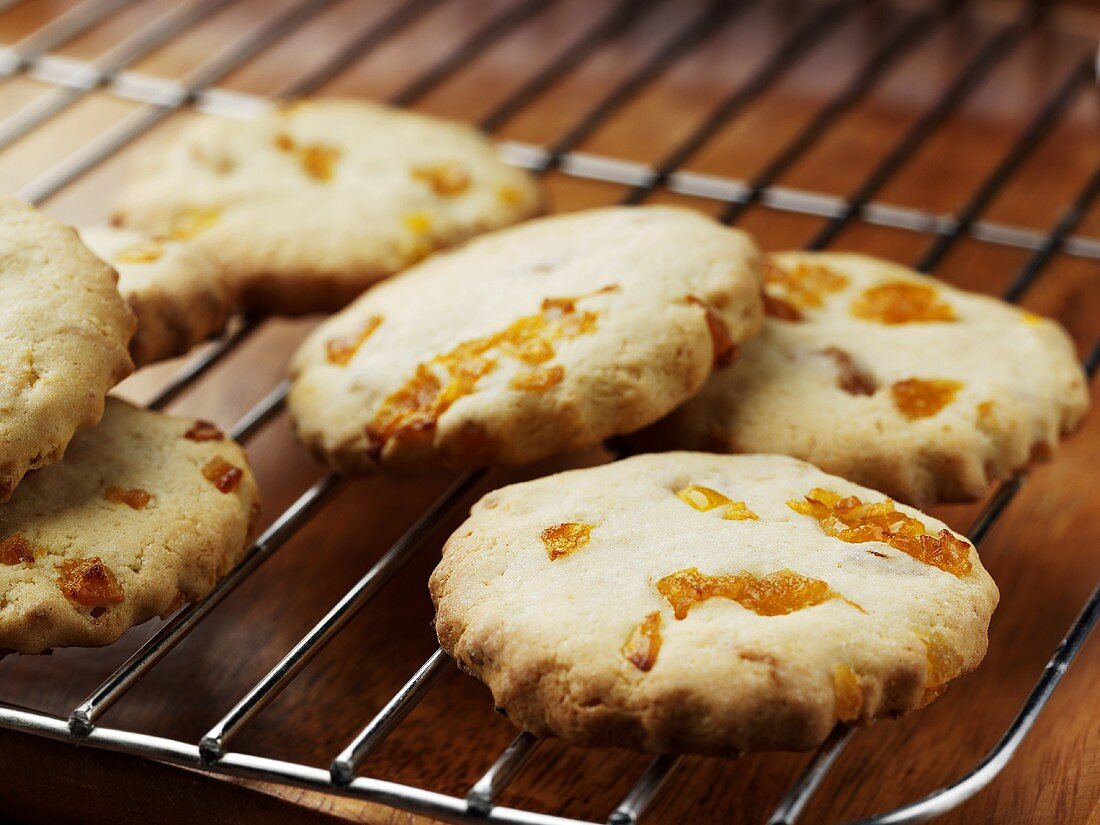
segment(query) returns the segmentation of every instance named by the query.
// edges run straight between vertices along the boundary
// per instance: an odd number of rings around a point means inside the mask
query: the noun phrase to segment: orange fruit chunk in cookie
[[[706,512],[721,506],[726,507],[722,517],[727,520],[755,520],[759,517],[748,508],[745,502],[733,501],[724,495],[711,488],[699,485],[691,485],[676,493],[677,497],[699,511]]]
[[[646,616],[644,620],[632,630],[628,638],[621,649],[622,655],[640,671],[647,672],[651,670],[655,663],[662,643],[660,612],[654,611]]]
[[[214,457],[205,464],[202,469],[203,476],[212,483],[221,493],[229,493],[235,491],[239,486],[243,476],[242,471],[220,457]]]
[[[574,522],[565,522],[543,530],[540,536],[549,558],[552,561],[572,553],[588,544],[594,525]]]
[[[558,364],[548,367],[542,368],[517,374],[509,383],[512,388],[525,391],[540,392],[547,390],[561,383],[564,377],[564,368]]]
[[[470,185],[470,176],[466,171],[456,164],[439,164],[441,165],[414,167],[411,171],[412,177],[428,184],[436,194],[443,196],[452,196],[463,193]]]
[[[846,665],[840,664],[835,667],[833,676],[836,713],[837,719],[842,722],[851,722],[859,718],[863,703],[863,696],[862,689],[858,675]]]
[[[949,681],[962,673],[962,658],[960,653],[945,642],[942,637],[935,633],[926,635],[918,633],[926,647],[927,668],[925,682],[925,691],[917,707],[925,707],[945,692]]]
[[[790,570],[783,570],[761,577],[746,573],[730,575],[709,575],[701,573],[698,568],[692,567],[670,574],[657,581],[657,590],[673,608],[676,619],[684,619],[693,605],[717,597],[729,599],[762,616],[784,615],[837,598],[843,598],[823,581],[803,576]]]
[[[938,413],[952,401],[963,386],[961,382],[948,379],[925,379],[911,378],[894,383],[890,389],[893,402],[897,410],[909,421],[930,417]]]
[[[126,489],[116,486],[109,486],[105,491],[104,496],[106,500],[115,503],[124,504],[135,510],[140,510],[145,508],[151,499],[151,495],[146,491],[140,488],[134,489]]]
[[[769,317],[790,322],[801,322],[804,317],[801,311],[797,307],[781,298],[764,293],[762,297],[765,314]]]
[[[221,209],[214,207],[207,208],[197,207],[184,209],[173,218],[168,234],[175,239],[184,240],[192,238],[215,224],[221,215]]]
[[[152,240],[138,242],[127,247],[118,252],[114,257],[115,262],[122,263],[145,263],[157,261],[163,254],[163,246],[157,242]]]
[[[432,224],[432,220],[430,215],[424,212],[413,212],[404,216],[403,221],[406,227],[415,234],[422,234],[427,233],[430,229]]]
[[[0,541],[0,564],[9,565],[14,565],[22,563],[33,563],[35,559],[33,548],[28,540],[20,535],[12,535]]]
[[[66,560],[57,565],[59,575],[57,582],[63,594],[71,601],[86,607],[101,607],[105,605],[118,603],[123,600],[123,591],[114,574],[102,561],[99,557]]]
[[[945,529],[935,536],[928,534],[922,522],[897,510],[893,501],[888,499],[882,502],[865,504],[856,496],[841,497],[838,493],[816,487],[801,501],[789,501],[788,506],[797,512],[815,518],[826,534],[849,543],[882,542],[920,561],[960,577],[969,573],[973,567],[969,555],[970,545]]]
[[[858,365],[848,353],[836,347],[828,347],[820,352],[834,361],[837,370],[836,383],[839,388],[851,395],[873,395],[877,388],[876,382],[870,373]]]
[[[532,366],[542,364],[555,356],[555,342],[591,333],[596,327],[597,313],[577,310],[575,303],[588,295],[577,298],[548,298],[543,301],[539,313],[522,317],[500,332],[461,343],[449,351],[419,365],[412,378],[384,399],[372,422],[366,429],[369,450],[376,453],[388,440],[431,430],[441,415],[458,399],[476,391],[479,380],[496,367],[498,356],[506,356]],[[518,385],[517,389],[545,389],[561,380],[555,371],[551,368],[537,378],[530,378],[531,387]]]
[[[727,326],[713,308],[695,296],[688,296],[687,301],[702,308],[712,342],[713,360],[713,366],[717,369],[727,366],[733,362],[737,355],[737,348],[733,341]]]
[[[919,322],[957,321],[953,307],[939,298],[936,289],[925,284],[905,281],[894,281],[868,288],[852,302],[850,309],[852,315],[861,319],[891,325]]]
[[[501,185],[497,190],[497,197],[503,203],[509,205],[518,205],[522,200],[522,193],[515,187],[508,185]]]
[[[766,258],[764,269],[764,295],[771,298],[773,312],[778,309],[780,313],[777,317],[784,317],[783,313],[789,316],[784,320],[802,320],[801,309],[822,307],[826,297],[845,288],[849,282],[848,278],[822,265],[805,263],[799,263],[790,268],[782,268],[772,260]]]
[[[280,150],[294,155],[297,159],[303,170],[308,176],[321,181],[330,180],[333,176],[335,163],[339,160],[342,153],[340,148],[332,145],[320,143],[306,144],[299,144],[288,133],[281,133],[275,136],[275,145]]]
[[[190,427],[184,435],[186,439],[198,442],[215,441],[219,441],[224,440],[224,435],[216,425],[210,422],[202,420],[196,420],[194,424]]]
[[[731,501],[723,514],[723,520],[758,520],[759,516],[749,509],[744,501]]]
[[[372,335],[382,322],[382,316],[372,315],[367,320],[360,331],[355,335],[335,338],[326,342],[325,347],[327,360],[331,363],[339,366],[343,366],[349,363],[361,346]]]

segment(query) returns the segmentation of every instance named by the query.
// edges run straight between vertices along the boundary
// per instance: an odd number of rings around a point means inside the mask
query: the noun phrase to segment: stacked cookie
[[[105,644],[130,627],[206,594],[243,554],[260,499],[243,450],[207,423],[140,410],[105,394],[134,368],[127,350],[136,320],[116,287],[117,274],[82,245],[74,231],[11,199],[0,198],[0,417],[0,652],[38,653],[56,646]]]
[[[70,233],[22,206],[4,205],[23,224],[0,239],[14,251],[4,259],[18,277],[44,265],[51,288],[70,302],[39,322],[26,277],[11,280],[10,365],[4,372],[2,487],[12,499],[0,509],[0,646],[32,653],[54,645],[106,643],[131,625],[202,595],[241,555],[258,495],[242,451],[210,425],[168,418],[111,401],[97,426],[107,389],[137,364],[177,355],[223,328],[232,311],[293,314],[341,309],[317,327],[290,363],[289,415],[299,437],[314,454],[341,472],[393,474],[531,464],[558,453],[615,444],[631,451],[670,450],[506,487],[486,495],[448,542],[430,584],[440,645],[491,689],[495,704],[524,729],[581,744],[720,754],[816,746],[836,723],[864,724],[921,708],[981,661],[998,592],[969,541],[910,505],[974,498],[1052,450],[1087,410],[1086,384],[1067,334],[1054,323],[888,263],[856,255],[787,253],[764,258],[750,237],[689,210],[665,207],[613,208],[535,219],[543,200],[531,177],[506,165],[483,136],[468,128],[357,101],[321,101],[278,107],[245,122],[200,117],[147,159],[121,198],[113,229],[85,230],[84,241],[122,275],[94,259]]]

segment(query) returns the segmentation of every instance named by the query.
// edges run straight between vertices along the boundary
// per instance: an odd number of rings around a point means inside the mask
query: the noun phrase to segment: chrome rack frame
[[[1016,302],[1033,285],[1055,253],[1100,260],[1100,239],[1072,235],[1100,191],[1100,169],[1094,171],[1046,234],[981,219],[983,210],[1095,79],[1092,54],[1084,55],[957,214],[949,216],[878,202],[874,198],[935,131],[1042,20],[1043,8],[1033,5],[986,40],[945,91],[847,198],[776,186],[778,178],[800,158],[903,57],[955,15],[964,13],[956,2],[909,12],[909,19],[870,56],[856,75],[752,179],[745,181],[686,172],[684,166],[708,141],[788,71],[802,55],[824,43],[859,0],[827,1],[789,34],[766,62],[726,96],[684,141],[653,167],[577,151],[577,147],[621,108],[723,26],[729,26],[753,0],[716,0],[670,35],[645,62],[608,92],[550,147],[502,142],[507,159],[541,174],[549,171],[628,186],[620,202],[635,205],[660,188],[724,204],[720,220],[731,224],[753,204],[827,219],[807,248],[824,249],[853,221],[920,231],[933,236],[916,267],[930,273],[961,237],[1032,250],[1002,296]],[[232,737],[274,698],[431,537],[440,523],[483,485],[488,472],[461,475],[363,576],[197,744],[100,726],[97,721],[234,589],[287,542],[344,486],[344,479],[331,472],[312,485],[254,541],[244,559],[204,600],[182,608],[64,719],[0,704],[0,727],[218,772],[355,797],[447,821],[564,825],[578,820],[497,805],[501,792],[536,753],[539,739],[520,733],[463,798],[357,775],[357,767],[425,696],[451,661],[437,649],[325,769],[227,750]],[[144,104],[18,193],[25,200],[42,204],[188,105],[228,115],[246,115],[266,104],[264,99],[216,88],[221,80],[322,13],[334,0],[300,0],[175,82],[127,71],[136,62],[235,1],[199,0],[174,8],[89,63],[50,53],[130,5],[135,0],[86,0],[13,46],[0,48],[0,80],[22,74],[52,85],[51,90],[0,123],[0,152],[97,90]],[[862,821],[862,825],[921,822],[955,807],[993,781],[1019,747],[1100,617],[1100,587],[1095,589],[1016,716],[992,750],[958,780],[913,803]],[[480,125],[492,134],[548,89],[669,0],[621,0],[483,119]],[[516,0],[391,98],[394,105],[410,106],[513,31],[538,18],[555,0]],[[271,97],[288,100],[310,94],[446,0],[411,0],[367,28],[319,67]],[[769,819],[769,825],[794,825],[851,739],[855,731],[839,725],[816,752]],[[607,819],[614,825],[638,824],[682,762],[680,756],[657,755]],[[171,378],[148,406],[162,409],[258,328],[260,323],[246,318]],[[246,442],[281,411],[289,384],[283,380],[230,430],[235,439]],[[1021,475],[999,487],[969,530],[978,546],[1025,482]],[[1100,340],[1084,362],[1090,379],[1100,365]],[[22,0],[0,0],[1,14]]]

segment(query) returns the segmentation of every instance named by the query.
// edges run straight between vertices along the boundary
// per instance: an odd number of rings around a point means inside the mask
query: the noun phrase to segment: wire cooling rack
[[[825,43],[858,2],[823,2],[779,41],[770,57],[714,107],[704,122],[658,163],[647,165],[577,151],[577,147],[651,83],[752,4],[715,2],[682,20],[655,52],[602,96],[550,147],[503,141],[506,158],[539,174],[555,170],[572,177],[625,185],[624,203],[640,203],[660,188],[722,204],[720,219],[732,223],[752,204],[826,219],[807,247],[822,250],[854,221],[925,232],[932,238],[917,267],[930,273],[963,237],[1030,252],[1002,295],[1015,302],[1036,282],[1055,253],[1100,260],[1100,241],[1073,234],[1100,191],[1100,168],[1081,180],[1076,194],[1046,233],[982,219],[983,211],[1067,113],[1076,98],[1096,82],[1093,55],[1082,51],[1065,78],[958,212],[949,217],[876,200],[898,171],[1042,20],[1048,9],[1034,4],[1002,22],[941,93],[846,198],[778,186],[775,182],[818,143],[839,119],[868,95],[898,61],[961,11],[954,2],[909,9],[906,22],[878,45],[852,79],[808,120],[763,169],[746,181],[684,171],[683,165],[784,75],[807,49]],[[540,744],[532,735],[520,733],[463,798],[357,774],[360,764],[426,695],[450,661],[438,648],[325,769],[232,751],[232,739],[265,708],[420,548],[440,521],[466,502],[485,474],[476,471],[460,477],[329,611],[196,743],[101,726],[98,719],[144,677],[233,590],[284,545],[346,482],[330,472],[308,489],[255,541],[243,562],[204,599],[179,611],[65,718],[0,704],[0,727],[222,773],[249,777],[368,800],[442,820],[558,825],[579,820],[498,805],[497,799]],[[186,107],[244,117],[269,100],[215,88],[231,73],[300,29],[331,5],[331,0],[303,0],[257,22],[245,37],[209,57],[179,81],[134,73],[127,68],[224,9],[234,0],[210,0],[179,5],[130,34],[90,62],[51,53],[133,4],[134,0],[85,0],[12,46],[0,48],[0,79],[21,74],[49,84],[50,90],[0,122],[1,151],[98,91],[142,104],[17,193],[29,202],[42,203],[99,166],[169,117]],[[1100,616],[1100,587],[1092,593],[1020,710],[993,749],[976,766],[958,765],[961,778],[917,801],[865,821],[879,824],[923,821],[963,803],[993,780],[1017,750]],[[586,60],[591,59],[663,2],[644,0],[613,5],[479,123],[492,134]],[[553,0],[519,0],[493,16],[390,98],[395,105],[413,105],[465,66],[551,6]],[[379,19],[273,97],[288,100],[309,94],[441,5],[444,0],[409,0]],[[856,732],[842,726],[833,731],[774,810],[769,824],[795,823]],[[659,754],[607,818],[618,825],[638,822],[671,779],[682,758]],[[259,323],[246,320],[169,380],[149,406],[162,409],[255,331]],[[281,410],[288,386],[283,381],[231,429],[232,437],[246,442]],[[1023,479],[1017,478],[999,487],[968,532],[977,546],[1013,500]],[[1090,378],[1100,364],[1100,342],[1093,344],[1085,363]],[[18,0],[0,0],[0,13],[20,4]]]

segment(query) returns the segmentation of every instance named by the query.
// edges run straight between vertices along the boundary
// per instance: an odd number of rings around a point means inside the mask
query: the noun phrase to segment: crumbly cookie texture
[[[100,424],[74,437],[65,459],[27,478],[9,502],[0,507],[0,649],[30,654],[61,646],[95,646],[112,642],[128,629],[155,616],[166,616],[185,603],[202,597],[242,557],[261,498],[243,449],[208,423],[138,409],[110,397]]]
[[[95,424],[102,417],[105,392],[134,369],[126,348],[135,327],[135,318],[117,293],[115,271],[82,246],[74,231],[16,199],[0,196],[0,361],[0,502],[7,501],[26,473],[60,460],[75,431]]]
[[[375,282],[397,272],[432,251],[537,214],[543,209],[541,193],[530,174],[506,164],[486,136],[468,126],[356,100],[321,99],[281,106],[248,120],[200,116],[138,165],[113,214],[115,222],[158,236],[192,239],[217,262],[250,312],[293,314],[337,310]]]
[[[702,449],[719,452],[773,452],[794,455],[832,472],[915,504],[977,499],[995,482],[1054,452],[1060,437],[1075,427],[1089,407],[1086,379],[1069,337],[1062,326],[992,298],[965,292],[896,264],[864,256],[840,253],[782,253],[765,265],[765,302],[769,317],[760,336],[747,345],[736,368],[712,377],[696,397],[633,440],[637,449]]]
[[[410,472],[441,463],[454,468],[526,463],[563,451],[586,448],[656,420],[695,393],[712,370],[733,360],[738,345],[756,333],[762,323],[759,254],[750,238],[693,211],[667,207],[621,208],[587,211],[537,220],[472,241],[460,249],[437,255],[372,290],[316,330],[293,359],[289,407],[298,435],[314,452],[348,472]]]
[[[430,583],[440,644],[463,668],[489,686],[495,702],[515,724],[538,735],[555,735],[575,744],[726,755],[756,750],[814,748],[838,722],[859,725],[917,710],[941,694],[950,680],[973,669],[985,655],[988,624],[999,594],[972,546],[935,519],[793,458],[767,455],[727,456],[681,452],[641,456],[505,487],[486,495],[448,541]]]
[[[119,275],[118,290],[138,318],[138,328],[128,346],[136,367],[184,354],[197,344],[223,331],[234,310],[233,294],[212,260],[192,243],[167,239],[154,239],[135,231],[107,226],[79,228],[80,239],[93,253],[116,269]]]

